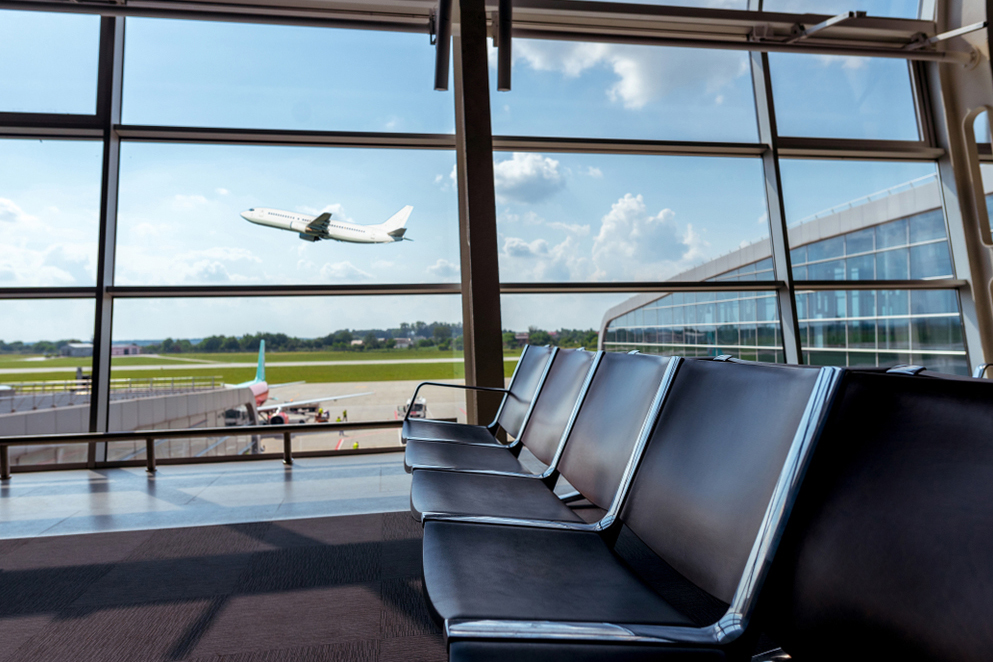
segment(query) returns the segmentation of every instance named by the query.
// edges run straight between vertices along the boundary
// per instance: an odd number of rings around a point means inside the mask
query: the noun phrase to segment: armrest
[[[466,390],[497,392],[506,394],[510,391],[505,388],[489,387],[469,385],[448,384],[444,383],[426,381],[418,384],[411,399],[411,404],[415,404],[420,389],[424,386],[433,386],[449,388],[454,388]],[[410,412],[409,408],[404,417],[404,421],[408,420]]]
[[[422,514],[422,522],[432,521],[455,522],[512,526],[543,529],[566,530],[588,532],[599,532],[598,525],[594,523],[544,520],[487,516],[461,515],[446,513],[434,513],[426,512]]]
[[[738,638],[744,629],[731,623],[730,615],[726,615],[712,626],[700,627],[643,624],[622,624],[595,622],[488,620],[457,619],[446,623],[446,634],[449,639],[459,639],[577,641],[589,644],[596,643],[624,643],[637,642],[667,644],[697,644],[726,645]]]

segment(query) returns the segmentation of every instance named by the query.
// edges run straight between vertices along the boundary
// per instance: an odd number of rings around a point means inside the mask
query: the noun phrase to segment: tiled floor
[[[16,474],[0,485],[0,539],[281,520],[408,510],[409,504],[410,476],[404,472],[402,453],[297,459],[292,467],[285,467],[279,460],[190,465],[160,466],[157,474],[150,477],[140,468],[41,472]]]

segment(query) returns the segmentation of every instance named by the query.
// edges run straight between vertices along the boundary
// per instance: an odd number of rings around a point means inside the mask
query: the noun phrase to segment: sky
[[[116,284],[139,285],[459,282],[455,156],[451,151],[185,145],[129,142],[122,145]],[[128,18],[122,120],[130,124],[451,134],[453,127],[453,93],[432,90],[433,52],[426,35]],[[768,230],[761,164],[757,159],[499,152],[494,155],[501,279],[506,282],[663,280],[750,242],[767,241]],[[514,43],[513,92],[490,92],[494,133],[508,135],[756,142],[757,138],[748,55],[736,52],[517,39]],[[0,142],[0,286],[92,286],[95,277],[101,146],[93,142],[4,140]],[[246,299],[227,301],[120,301],[115,312],[114,337],[118,340],[277,331],[310,338],[340,328],[394,327],[405,321],[457,321],[462,313],[456,296],[398,298]],[[902,61],[774,54],[770,59],[780,134],[822,137],[917,139],[908,70]],[[95,109],[97,20],[94,16],[0,12],[0,110],[87,113]],[[791,221],[935,171],[933,164],[782,161],[787,216]],[[415,241],[369,246],[330,242],[306,243],[289,233],[247,224],[238,214],[251,206],[265,206],[368,224],[379,224],[407,203],[414,207],[406,235]],[[503,296],[504,328],[597,327],[604,311],[628,295]],[[87,302],[0,302],[0,338],[30,340],[92,335],[92,305]],[[910,17],[917,8],[905,2],[870,3],[870,13]],[[826,3],[803,3],[803,11],[836,11]]]

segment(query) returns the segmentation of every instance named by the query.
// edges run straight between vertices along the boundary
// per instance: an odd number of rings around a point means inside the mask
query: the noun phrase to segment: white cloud
[[[533,153],[520,153],[514,152],[511,159],[493,163],[497,199],[502,202],[513,201],[525,203],[532,203],[546,199],[564,187],[565,183],[559,168],[559,161]]]
[[[13,223],[32,223],[38,221],[38,218],[26,213],[21,207],[11,200],[6,198],[0,198],[0,222]]]
[[[348,261],[333,263],[327,263],[321,268],[320,273],[321,278],[328,281],[340,281],[349,282],[366,281],[374,279],[372,275],[356,267]]]
[[[229,194],[229,190],[224,188],[218,188],[214,191],[218,194],[223,196]]]
[[[444,259],[438,259],[434,265],[427,267],[426,271],[431,275],[440,279],[446,279],[454,277],[459,274],[459,266]]]
[[[547,227],[560,230],[581,236],[587,236],[590,232],[590,225],[569,224],[558,222],[545,223]]]
[[[641,109],[651,102],[669,96],[690,91],[715,94],[734,80],[748,73],[748,59],[736,53],[695,49],[656,49],[625,45],[522,40],[515,40],[514,60],[522,60],[535,70],[560,72],[567,77],[577,77],[589,68],[602,67],[611,69],[618,79],[605,92],[610,100],[621,104],[627,109]]]
[[[688,226],[681,232],[675,220],[675,213],[670,209],[664,209],[654,215],[649,214],[642,196],[627,194],[612,205],[610,212],[603,217],[600,230],[594,240],[592,259],[596,268],[593,278],[597,280],[654,280],[668,278],[688,267],[690,263],[701,255],[706,243]]]
[[[586,174],[590,177],[598,179],[604,177],[602,172],[598,167],[589,166]]]
[[[839,66],[845,70],[859,70],[868,66],[870,62],[869,57],[849,56],[817,55],[818,62],[824,67]]]
[[[176,194],[173,199],[174,206],[181,209],[192,209],[201,205],[207,204],[208,200],[202,195],[192,195]]]

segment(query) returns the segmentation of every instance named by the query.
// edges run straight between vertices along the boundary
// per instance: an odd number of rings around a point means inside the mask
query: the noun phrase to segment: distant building
[[[529,332],[517,332],[514,337],[518,347],[522,347],[529,342]]]
[[[91,357],[93,354],[93,347],[92,343],[68,343],[61,348],[60,352],[63,356],[74,357]]]
[[[141,349],[139,345],[131,343],[130,344],[114,345],[111,348],[111,355],[116,356],[137,355],[141,353]]]
[[[395,338],[395,347],[399,349],[404,349],[409,348],[413,346],[413,340],[409,338]]]
[[[350,344],[354,347],[360,347],[364,345],[364,341],[360,339],[353,339]]]

